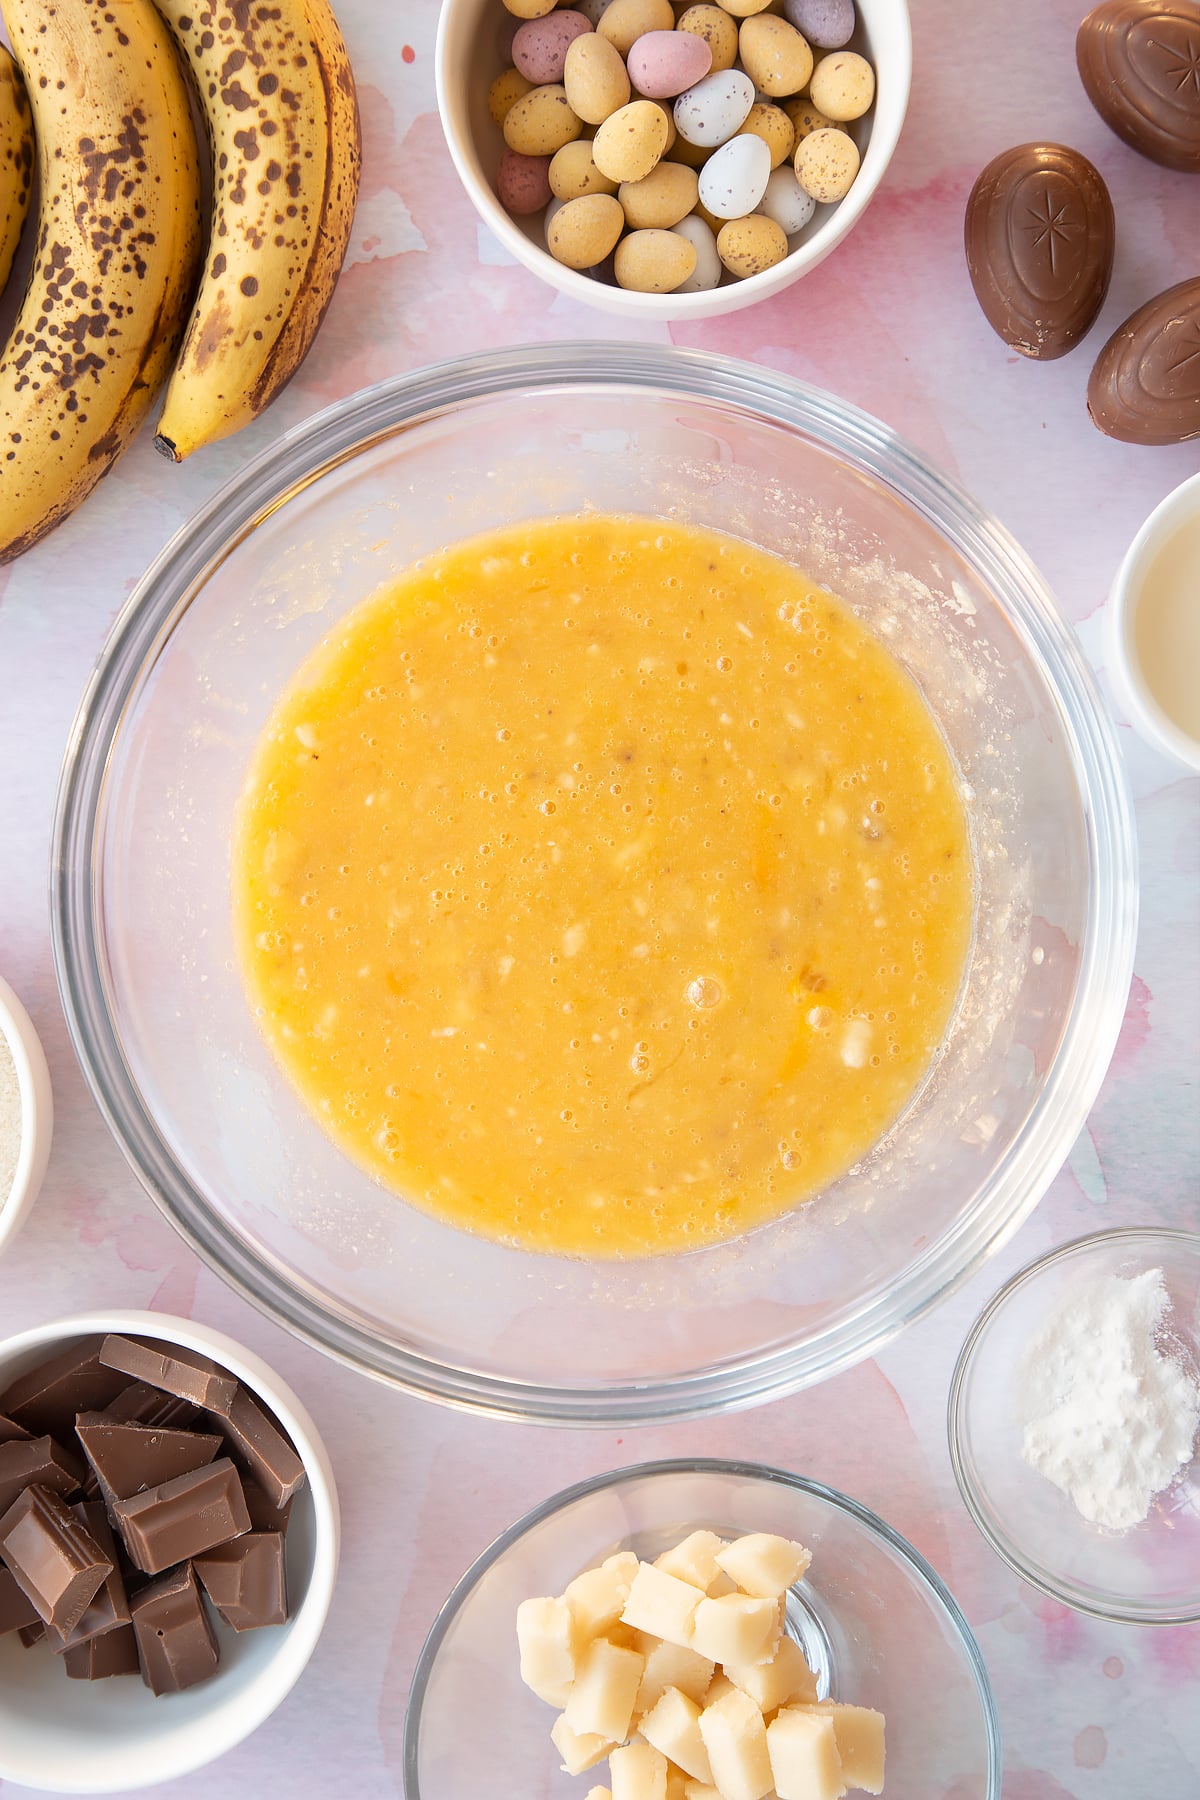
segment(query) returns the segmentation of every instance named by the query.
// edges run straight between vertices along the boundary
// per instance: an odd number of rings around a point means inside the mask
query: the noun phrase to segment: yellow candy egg
[[[585,122],[598,125],[629,101],[631,92],[629,79],[621,56],[612,43],[596,32],[588,32],[576,38],[570,45],[566,54],[563,84],[571,109]]]
[[[719,5],[706,3],[690,6],[678,19],[676,29],[701,37],[708,43],[712,56],[710,72],[723,72],[733,67],[738,55],[738,28],[729,13]]]
[[[822,59],[813,72],[810,89],[812,103],[834,121],[849,121],[864,115],[874,100],[875,78],[871,64],[862,56],[850,51],[838,51]]]
[[[614,270],[618,285],[628,290],[650,293],[669,293],[694,272],[697,254],[695,246],[682,236],[670,230],[647,229],[633,231],[621,239],[616,248]]]
[[[796,94],[805,87],[813,73],[814,59],[807,40],[785,19],[766,13],[744,19],[739,31],[739,49],[742,65],[760,93],[774,99]]]
[[[515,102],[531,91],[533,84],[514,67],[509,67],[496,78],[489,89],[488,98],[489,113],[496,124],[500,125]]]
[[[770,150],[772,170],[780,166],[794,153],[795,134],[791,121],[781,107],[757,101],[751,108],[749,115],[737,135],[754,135],[762,139]]]
[[[743,19],[764,12],[768,6],[773,5],[773,0],[719,0],[720,7],[736,19]]]
[[[602,261],[613,249],[624,228],[625,218],[620,202],[611,195],[593,194],[572,200],[561,207],[551,222],[547,236],[548,246],[552,256],[567,267],[582,271]]]
[[[717,250],[724,267],[738,279],[746,279],[774,266],[783,260],[788,252],[787,237],[781,226],[765,215],[752,214],[742,218],[725,222],[717,235]]]
[[[622,183],[617,194],[627,223],[632,229],[671,228],[692,211],[698,200],[698,177],[694,169],[678,162],[662,160],[640,181]]]
[[[582,131],[582,122],[569,106],[564,87],[554,84],[535,88],[513,103],[503,121],[504,140],[509,148],[524,155],[551,156],[565,144],[578,138]]]
[[[592,146],[594,161],[602,173],[617,182],[639,181],[648,175],[664,154],[668,139],[667,119],[664,109],[652,101],[641,100],[630,103],[613,114],[598,127]]]
[[[837,123],[814,106],[810,98],[804,97],[784,101],[783,107],[793,126],[796,142],[816,130],[832,127]]]
[[[601,16],[596,29],[598,34],[611,43],[623,58],[627,56],[637,38],[652,31],[673,29],[675,21],[671,0],[613,0]]]
[[[614,194],[618,185],[601,173],[594,163],[591,141],[583,137],[561,147],[552,158],[548,173],[551,190],[555,198],[568,202],[590,194]]]
[[[555,9],[556,0],[503,0],[504,6],[510,14],[523,20],[542,18]]]
[[[831,128],[818,130],[803,138],[797,147],[794,164],[796,177],[802,188],[820,203],[830,203],[844,198],[858,173],[860,158],[858,148],[847,132]]]

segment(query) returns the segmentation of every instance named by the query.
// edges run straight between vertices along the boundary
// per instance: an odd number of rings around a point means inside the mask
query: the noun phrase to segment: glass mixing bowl
[[[166,547],[117,620],[75,723],[58,799],[52,877],[54,952],[69,1029],[97,1101],[143,1183],[194,1248],[240,1292],[305,1339],[347,1362],[427,1396],[507,1416],[579,1423],[663,1419],[746,1405],[808,1384],[867,1355],[974,1271],[1028,1214],[1065,1157],[1097,1091],[1124,1011],[1137,917],[1131,812],[1117,747],[1081,653],[1035,571],[1002,529],[888,429],[840,401],[769,372],[700,354],[589,343],[510,351],[459,361],[368,389],[307,422],[246,468]],[[573,1261],[511,1249],[445,1226],[373,1183],[314,1124],[260,1037],[236,968],[230,916],[230,823],[252,748],[280,690],[337,619],[408,563],[441,545],[505,522],[590,507],[699,521],[794,560],[856,608],[918,682],[961,770],[979,874],[975,939],[956,1014],[923,1089],[873,1150],[810,1204],[742,1239],[680,1255],[627,1263]]]
[[[755,1464],[703,1460],[649,1463],[582,1482],[537,1507],[495,1541],[459,1582],[435,1621],[414,1674],[406,1718],[403,1773],[407,1800],[467,1800],[491,1791],[533,1797],[582,1795],[585,1784],[562,1775],[549,1735],[555,1712],[522,1686],[514,1618],[523,1598],[560,1594],[570,1579],[618,1549],[630,1549],[649,1561],[696,1528],[727,1537],[765,1530],[802,1543],[813,1552],[811,1571],[788,1594],[787,1625],[818,1679],[818,1694],[883,1711],[886,1723],[886,1792],[911,1800],[1000,1800],[1001,1764],[999,1725],[985,1665],[965,1619],[930,1565],[880,1518],[851,1499],[796,1474]],[[585,1781],[604,1783],[607,1771],[601,1765]]]

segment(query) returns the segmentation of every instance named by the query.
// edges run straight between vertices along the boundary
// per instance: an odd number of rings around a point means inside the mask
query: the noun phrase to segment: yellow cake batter
[[[279,701],[250,768],[233,850],[234,918],[245,981],[268,1042],[316,1117],[354,1159],[412,1201],[455,1225],[548,1252],[618,1257],[685,1249],[747,1230],[809,1197],[869,1149],[913,1095],[948,1024],[968,951],[974,890],[966,823],[947,749],[909,677],[842,604],[782,562],[734,539],[644,518],[599,516],[532,522],[459,545],[413,569],[341,622]]]

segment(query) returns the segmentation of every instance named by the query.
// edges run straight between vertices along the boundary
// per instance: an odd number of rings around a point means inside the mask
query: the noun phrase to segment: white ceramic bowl
[[[1168,543],[1188,526],[1195,526],[1200,543],[1200,473],[1175,488],[1151,513],[1135,537],[1118,570],[1110,592],[1106,623],[1107,627],[1106,661],[1118,700],[1138,733],[1156,749],[1194,771],[1200,773],[1200,741],[1168,715],[1147,678],[1138,644],[1138,614],[1147,589],[1147,579]],[[1192,576],[1193,633],[1200,632],[1200,559]],[[1193,678],[1200,681],[1200,670],[1192,669]]]
[[[2,1191],[3,1174],[0,1170],[0,1253],[19,1228],[41,1188],[49,1155],[53,1122],[53,1101],[49,1071],[39,1038],[25,1007],[5,981],[0,978],[0,1033],[15,1066],[20,1105],[20,1139],[15,1168],[7,1194]]]
[[[488,88],[508,62],[501,50],[500,28],[507,16],[500,0],[444,0],[440,14],[435,55],[437,97],[446,143],[469,196],[488,229],[519,262],[566,295],[612,314],[655,321],[700,319],[733,312],[779,292],[818,265],[851,230],[873,197],[896,147],[908,104],[912,64],[911,28],[906,0],[856,0],[858,24],[850,46],[868,56],[876,71],[877,93],[871,112],[852,128],[862,154],[861,168],[847,197],[837,204],[819,206],[808,226],[794,237],[789,255],[775,267],[741,282],[728,277],[719,288],[699,293],[654,295],[623,290],[559,264],[544,247],[542,214],[515,220],[500,205],[493,185],[503,146],[502,134],[488,114]]]
[[[286,1542],[290,1617],[286,1625],[238,1634],[216,1620],[221,1662],[215,1677],[183,1693],[156,1697],[134,1676],[92,1682],[69,1679],[43,1645],[24,1650],[15,1633],[0,1639],[0,1780],[67,1794],[120,1793],[184,1776],[215,1760],[255,1730],[284,1699],[304,1669],[320,1636],[333,1594],[340,1543],[339,1509],[331,1463],[312,1421],[292,1390],[259,1358],[224,1335],[181,1318],[145,1311],[105,1311],[53,1321],[0,1342],[0,1393],[20,1374],[85,1338],[117,1332],[150,1336],[205,1353],[226,1368],[258,1396],[290,1437],[305,1466],[309,1481],[295,1497]]]

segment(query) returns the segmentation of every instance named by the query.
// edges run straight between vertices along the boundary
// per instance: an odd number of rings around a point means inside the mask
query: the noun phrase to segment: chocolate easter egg
[[[1088,385],[1088,410],[1099,429],[1110,436],[1133,443],[1151,445],[1173,444],[1200,436],[1200,276],[1175,285],[1140,307],[1120,326],[1105,345],[1095,363]]]
[[[965,221],[966,258],[974,290],[987,320],[1007,344],[1032,359],[1049,360],[1067,353],[1090,330],[1107,292],[1114,252],[1114,215],[1108,191],[1098,172],[1085,157],[1063,145],[1036,143],[1013,147],[994,158],[981,173],[968,200]]]
[[[1110,128],[1135,150],[1169,168],[1200,173],[1200,7],[1195,0],[1106,0],[1085,17],[1077,32],[1076,53],[1080,77],[1090,100]]]

